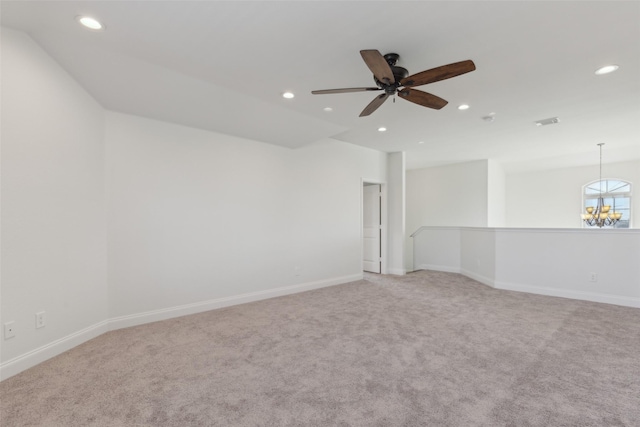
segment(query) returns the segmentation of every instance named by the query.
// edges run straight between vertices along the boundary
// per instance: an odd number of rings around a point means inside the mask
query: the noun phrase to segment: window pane
[[[630,209],[630,198],[626,197],[622,197],[620,198],[616,198],[612,199],[612,205],[617,209],[615,210],[622,209]]]
[[[599,188],[597,183],[590,185],[585,188],[585,194],[599,194],[600,192],[600,188]],[[604,193],[604,189],[603,187],[603,191]]]
[[[629,183],[623,181],[617,180],[602,180],[602,193],[628,193],[631,191],[631,187]],[[600,181],[589,184],[585,189],[585,194],[598,194],[601,192]]]
[[[606,181],[606,184],[607,192],[614,192],[619,193],[624,192],[628,192],[630,191],[630,187],[629,183],[624,182],[616,180],[608,180],[610,181]]]
[[[595,207],[597,204],[597,198],[594,198],[590,199],[585,199],[584,207]]]

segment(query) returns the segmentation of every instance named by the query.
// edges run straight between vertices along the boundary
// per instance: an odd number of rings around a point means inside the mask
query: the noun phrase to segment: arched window
[[[591,182],[583,187],[583,213],[589,207],[595,207],[601,194],[605,205],[611,206],[611,211],[622,213],[621,219],[612,228],[629,228],[631,215],[631,183],[623,180],[615,179],[604,179]],[[590,226],[583,222],[583,227],[588,228],[597,226]]]

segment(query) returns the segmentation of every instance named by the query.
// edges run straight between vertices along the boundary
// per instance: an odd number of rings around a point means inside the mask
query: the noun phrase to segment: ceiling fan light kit
[[[471,59],[438,67],[410,75],[406,69],[396,65],[400,55],[393,53],[389,53],[383,56],[378,50],[361,50],[360,53],[365,63],[373,74],[376,87],[365,87],[319,90],[312,91],[312,94],[326,94],[371,91],[385,91],[370,102],[360,114],[360,117],[368,116],[380,107],[390,96],[397,95],[401,98],[425,107],[439,110],[447,105],[447,101],[435,95],[412,88],[416,86],[420,86],[458,76],[476,70],[475,65]]]

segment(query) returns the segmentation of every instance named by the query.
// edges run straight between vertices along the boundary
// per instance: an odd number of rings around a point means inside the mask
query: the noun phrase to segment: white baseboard
[[[4,380],[38,364],[41,363],[109,331],[108,326],[108,321],[105,320],[59,339],[0,364],[0,381]]]
[[[173,318],[251,302],[282,296],[355,281],[362,280],[364,274],[361,273],[352,275],[289,286],[254,292],[228,297],[160,309],[136,314],[117,317],[109,320],[109,330],[114,330]]]
[[[559,297],[572,299],[611,304],[636,308],[640,308],[640,298],[596,293],[551,288],[502,282],[495,282],[495,289],[509,290],[549,296]]]
[[[449,266],[443,266],[427,264],[420,264],[417,269],[458,273],[491,287],[502,290],[508,290],[550,296],[595,302],[611,304],[636,308],[640,308],[640,298],[614,295],[567,290],[537,286],[502,282],[491,279],[467,270],[459,270]]]
[[[100,335],[109,331],[197,313],[230,306],[326,287],[337,285],[363,279],[363,273],[357,274],[250,293],[240,295],[173,307],[109,319],[88,327],[0,364],[0,381],[6,379],[75,347]],[[597,302],[640,308],[640,298],[582,292],[500,282],[496,282],[487,278],[468,271],[457,271],[449,267],[422,264],[417,267],[420,269],[459,273],[497,289],[508,290]],[[390,274],[405,274],[403,269],[402,273],[390,272]]]
[[[363,279],[363,273],[350,275],[266,290],[178,306],[108,319],[57,340],[0,364],[0,381],[6,379],[75,347],[100,335],[109,331],[168,319],[230,306],[272,298],[355,281]]]
[[[457,268],[450,266],[443,265],[425,264],[420,264],[417,268],[417,270],[428,270],[439,271],[444,272],[459,273],[461,272],[459,268]]]
[[[406,271],[405,269],[397,268],[388,268],[387,270],[387,274],[394,275],[406,275]]]
[[[466,270],[462,269],[460,273],[467,277],[468,277],[490,287],[495,288],[495,280],[471,271]]]

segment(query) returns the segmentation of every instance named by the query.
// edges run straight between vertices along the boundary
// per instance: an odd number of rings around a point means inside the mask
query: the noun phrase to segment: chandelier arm
[[[616,224],[622,216],[617,217],[615,210],[615,197],[614,200],[614,208],[612,212],[609,212],[611,208],[603,209],[605,208],[604,199],[602,191],[602,147],[605,143],[598,143],[600,156],[599,169],[599,195],[597,203],[595,207],[587,207],[586,210],[588,215],[583,217],[583,222],[589,226],[597,226],[601,228],[605,226],[612,226]],[[600,216],[604,213],[606,216],[603,218]],[[589,212],[589,208],[591,208],[592,212]]]

